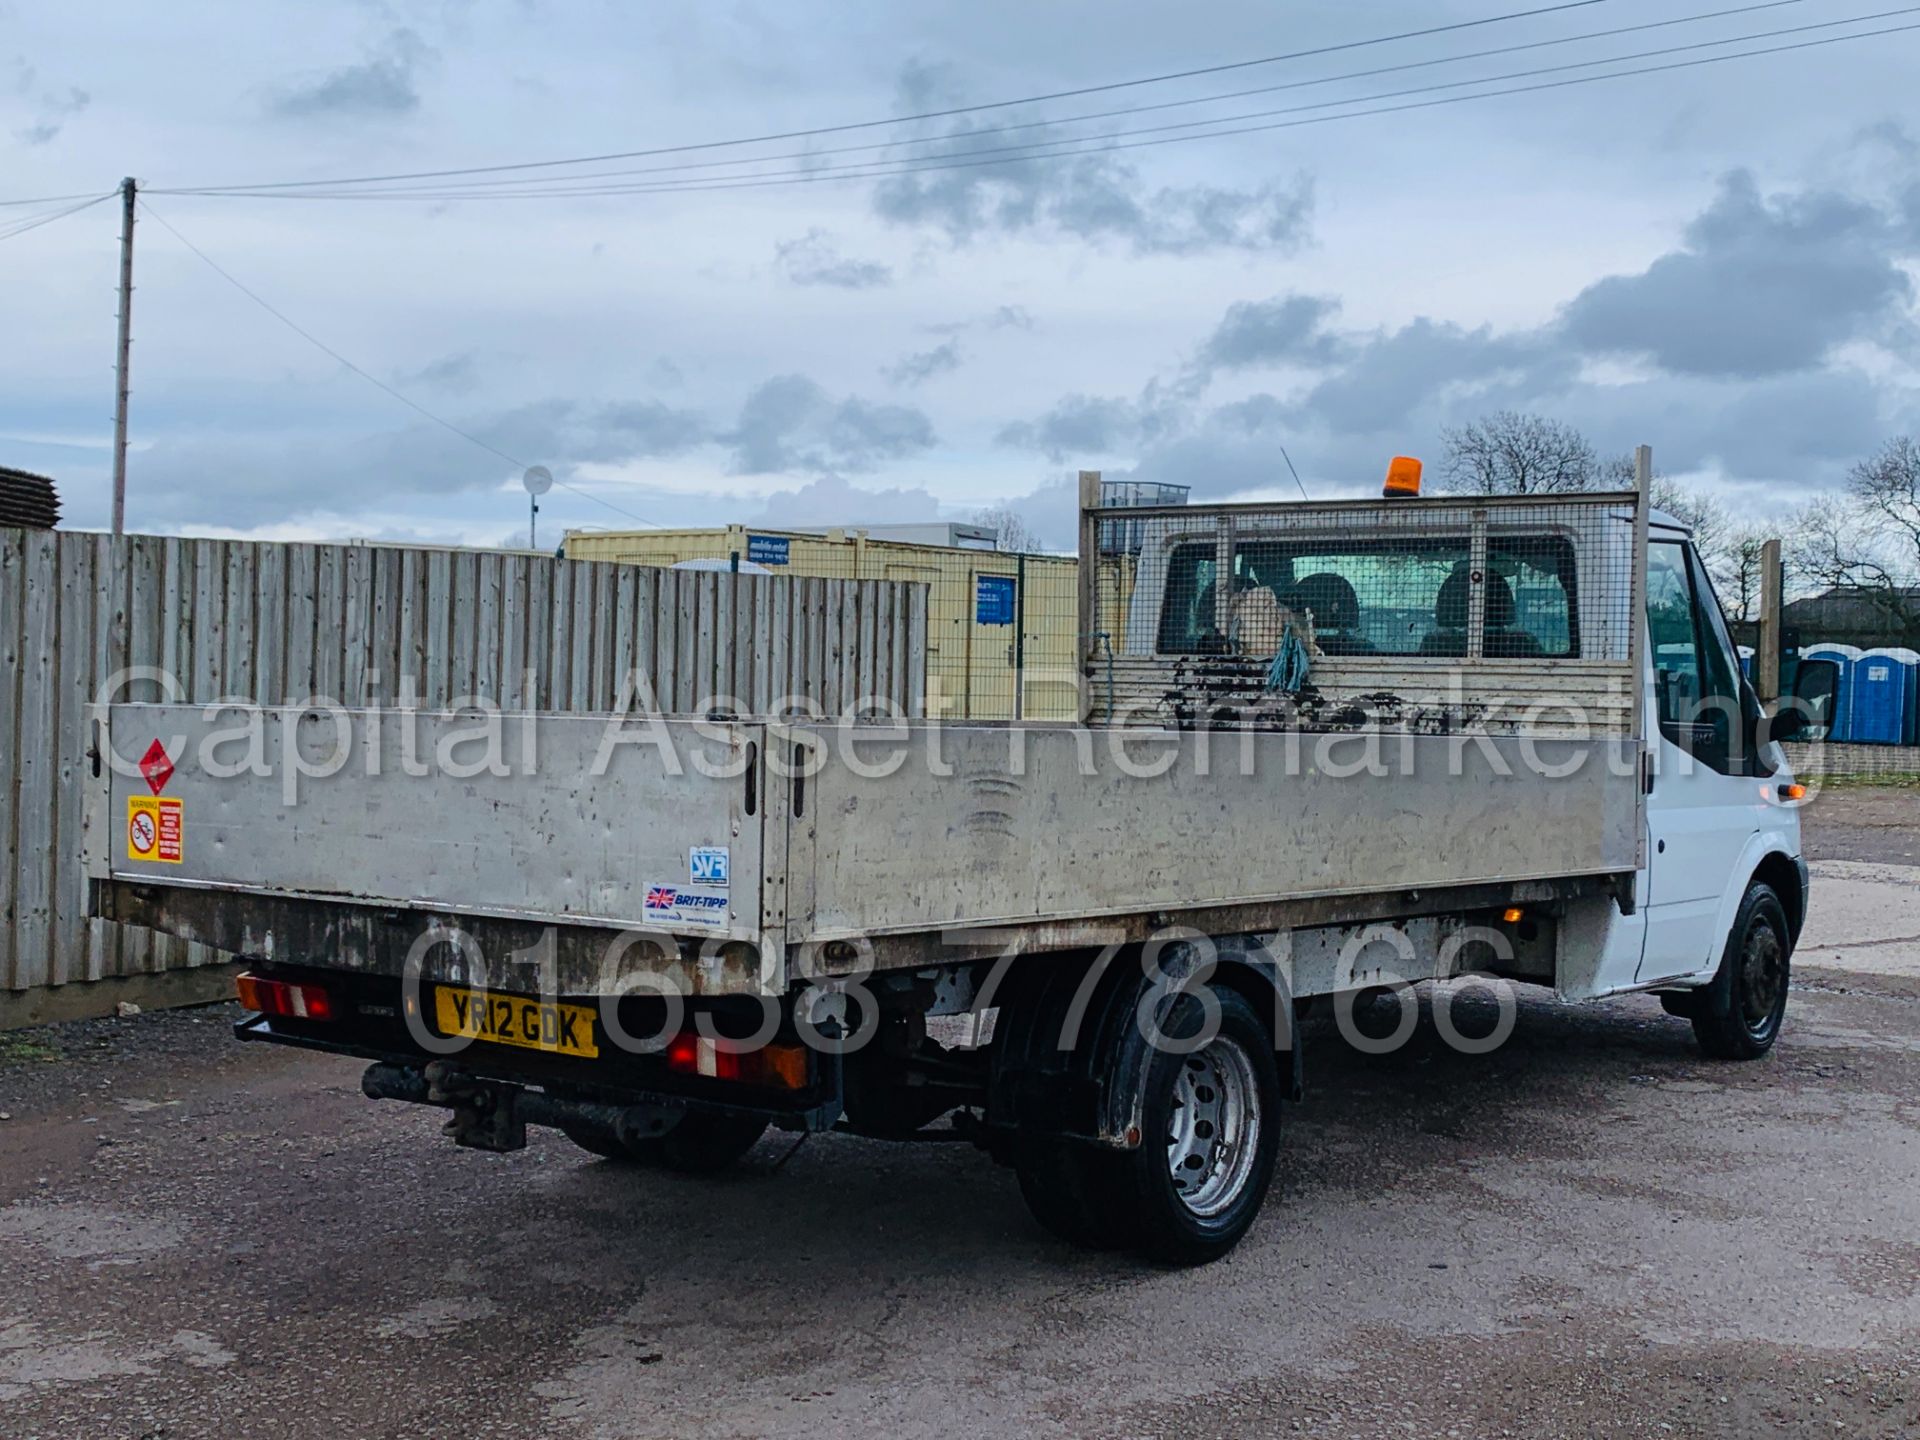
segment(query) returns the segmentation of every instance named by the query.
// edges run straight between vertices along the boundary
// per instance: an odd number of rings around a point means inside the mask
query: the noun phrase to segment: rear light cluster
[[[771,1044],[741,1051],[725,1048],[724,1043],[690,1032],[681,1032],[669,1042],[665,1054],[668,1068],[675,1073],[792,1090],[804,1089],[808,1082],[807,1052],[801,1045]]]
[[[333,1004],[327,990],[317,985],[278,981],[243,972],[236,980],[238,997],[243,1007],[264,1015],[321,1021],[329,1021],[335,1018]]]

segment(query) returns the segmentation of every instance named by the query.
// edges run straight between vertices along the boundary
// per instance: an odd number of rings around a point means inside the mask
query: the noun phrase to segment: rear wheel
[[[1124,1157],[1114,1152],[1102,1153],[1077,1143],[1048,1137],[1034,1141],[1015,1162],[1021,1193],[1035,1219],[1048,1231],[1071,1244],[1094,1250],[1110,1250],[1128,1247],[1137,1241],[1138,1227],[1124,1170]]]
[[[1777,1040],[1787,1002],[1790,976],[1791,939],[1784,909],[1775,891],[1764,882],[1751,885],[1734,920],[1716,981],[1695,1003],[1689,1017],[1702,1050],[1712,1058],[1743,1060],[1759,1058],[1770,1051]],[[1724,992],[1724,1006],[1716,1002]]]
[[[1066,1240],[1092,1249],[1135,1248],[1168,1264],[1193,1265],[1219,1258],[1240,1241],[1258,1213],[1274,1174],[1278,1138],[1280,1085],[1272,1038],[1249,1003],[1234,991],[1219,990],[1219,1027],[1208,1042],[1187,1055],[1151,1045],[1135,1023],[1118,1026],[1099,1067],[1107,1074],[1139,1074],[1141,1142],[1132,1150],[1109,1150],[1043,1136],[1024,1137],[1015,1161],[1023,1196],[1039,1223]],[[1191,995],[1178,1000],[1162,1028],[1175,1043],[1199,1035],[1204,1010]]]
[[[647,1165],[682,1173],[711,1173],[725,1168],[747,1153],[766,1130],[766,1122],[757,1118],[695,1113],[687,1114],[662,1136],[625,1141],[609,1127],[582,1125],[563,1127],[569,1139],[586,1150],[607,1159]]]
[[[1134,1198],[1143,1250],[1163,1262],[1186,1265],[1209,1262],[1229,1252],[1252,1226],[1270,1186],[1277,1158],[1280,1086],[1272,1039],[1249,1003],[1233,991],[1220,991],[1220,1027],[1212,1040],[1193,1054],[1158,1053],[1148,1068],[1142,1106],[1143,1145],[1130,1154]],[[1170,1025],[1174,1034],[1197,1033]],[[1181,1004],[1198,1012],[1196,1001]]]

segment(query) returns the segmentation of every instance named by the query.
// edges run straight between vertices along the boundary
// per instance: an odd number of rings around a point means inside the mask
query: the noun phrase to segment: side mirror
[[[1804,738],[1823,739],[1830,734],[1836,697],[1839,686],[1839,668],[1833,660],[1821,658],[1808,660],[1803,658],[1796,667],[1791,694],[1782,697],[1777,715],[1772,720],[1772,738],[1779,740]]]
[[[1811,718],[1805,707],[1790,702],[1777,713],[1762,721],[1767,739],[1773,742],[1795,741],[1803,738],[1811,727]]]

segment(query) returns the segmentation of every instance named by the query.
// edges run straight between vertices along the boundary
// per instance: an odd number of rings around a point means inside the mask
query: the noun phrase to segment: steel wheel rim
[[[1784,948],[1772,925],[1763,920],[1756,920],[1750,928],[1741,953],[1743,1016],[1750,1033],[1763,1033],[1769,1027],[1782,990]]]
[[[1221,1035],[1195,1054],[1181,1057],[1168,1118],[1167,1159],[1173,1190],[1185,1208],[1200,1218],[1211,1218],[1228,1209],[1246,1188],[1257,1155],[1261,1126],[1258,1084],[1251,1058],[1238,1042]]]

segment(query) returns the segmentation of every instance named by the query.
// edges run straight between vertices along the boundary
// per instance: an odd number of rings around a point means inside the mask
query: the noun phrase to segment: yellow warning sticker
[[[135,861],[182,864],[184,839],[183,801],[179,798],[151,796],[129,796],[126,834],[128,859]]]

